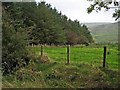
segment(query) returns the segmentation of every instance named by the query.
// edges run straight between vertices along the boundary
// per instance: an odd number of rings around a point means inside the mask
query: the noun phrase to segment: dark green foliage
[[[27,57],[26,54],[27,54],[26,49],[26,35],[24,31],[25,28],[24,28],[22,16],[22,12],[20,7],[15,3],[3,3],[3,10],[2,17],[3,15],[2,19],[3,23],[2,28],[3,29],[2,34],[3,35],[2,38],[3,39],[2,42],[2,62],[3,74],[15,72],[14,71],[17,69],[26,64],[27,59],[25,58]]]
[[[40,2],[42,3],[38,3],[38,7],[36,4],[32,3],[25,3],[21,5],[24,9],[23,10],[25,11],[24,16],[28,17],[27,18],[25,21],[30,26],[28,38],[30,44],[50,44],[48,45],[54,44],[58,45],[59,44],[67,44],[65,43],[74,44],[89,43],[93,42],[93,40],[88,29],[85,25],[82,26],[77,20],[73,21],[67,18],[67,16],[61,14],[61,11],[60,13],[54,8],[53,10],[50,4],[46,4],[45,2]]]
[[[3,11],[2,9],[3,15],[2,13],[3,29],[3,42],[2,52],[3,50],[2,57],[3,55],[2,62],[3,70],[4,74],[9,73],[10,73],[18,68],[25,65],[29,63],[28,53],[26,49],[26,45],[27,47],[28,43],[30,44],[36,44],[34,45],[41,44],[46,44],[50,45],[53,44],[57,45],[66,44],[73,44],[71,45],[80,44],[84,44],[88,45],[88,43],[92,43],[94,41],[93,40],[90,33],[85,25],[81,25],[78,20],[73,21],[67,18],[67,16],[61,14],[61,12],[59,13],[55,8],[53,9],[50,4],[46,4],[45,2],[38,3],[38,5],[34,2],[27,2],[21,3],[16,2],[11,3],[5,2],[2,5]]]

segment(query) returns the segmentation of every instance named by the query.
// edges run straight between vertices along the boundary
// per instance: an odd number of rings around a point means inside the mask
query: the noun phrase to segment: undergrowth
[[[47,64],[41,64],[32,62],[30,65],[24,68],[22,68],[12,75],[6,76],[3,77],[3,87],[20,87],[26,88],[24,87],[30,88],[34,88],[32,87],[38,88],[36,87],[43,88],[94,88],[111,87],[117,87],[118,85],[118,75],[119,75],[117,71],[110,70],[106,68],[98,67],[93,66],[86,63],[82,63],[77,65],[69,65],[61,64],[54,62]]]
[[[12,74],[4,76],[3,75],[2,82],[2,87],[5,88],[50,88],[104,88],[117,88],[118,86],[119,80],[118,82],[120,73],[118,71],[117,55],[117,51],[115,49],[111,49],[111,53],[107,58],[107,64],[105,68],[102,67],[102,62],[99,60],[101,60],[102,50],[101,48],[92,48],[94,49],[88,47],[84,48],[83,47],[79,49],[79,47],[74,48],[70,49],[73,50],[70,52],[75,54],[73,55],[71,55],[71,60],[69,65],[66,64],[66,55],[66,51],[65,53],[66,48],[65,47],[61,47],[61,49],[56,47],[50,48],[48,47],[44,49],[44,55],[41,59],[40,52],[40,47],[33,47],[35,48],[31,48],[30,53],[31,51],[31,56],[30,54],[31,59],[28,66],[21,68]],[[52,49],[55,48],[54,50]]]

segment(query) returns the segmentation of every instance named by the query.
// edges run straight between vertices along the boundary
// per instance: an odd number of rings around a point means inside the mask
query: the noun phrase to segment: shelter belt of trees
[[[73,21],[66,16],[56,10],[55,8],[53,9],[50,4],[48,4],[44,2],[39,3],[38,5],[34,2],[23,2],[19,3],[15,2],[6,2],[2,3],[2,19],[3,23],[2,26],[3,30],[2,32],[3,36],[2,45],[3,43],[2,50],[2,69],[4,73],[4,74],[9,73],[19,68],[28,64],[29,59],[28,56],[28,52],[26,48],[27,45],[30,44],[36,44],[34,45],[41,44],[49,44],[49,45],[53,44],[57,45],[68,44],[76,45],[74,44],[86,44],[94,42],[92,37],[88,29],[85,25],[80,24],[78,20]]]

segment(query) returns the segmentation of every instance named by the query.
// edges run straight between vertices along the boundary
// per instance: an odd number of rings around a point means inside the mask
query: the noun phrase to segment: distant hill
[[[88,23],[84,24],[87,25],[96,43],[117,43],[118,41],[118,24],[120,24],[120,22],[115,22],[117,23]]]

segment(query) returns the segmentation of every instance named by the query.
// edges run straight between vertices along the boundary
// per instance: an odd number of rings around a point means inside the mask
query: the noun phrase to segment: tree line
[[[33,44],[37,45],[38,44],[47,44],[49,45],[54,44],[56,45],[69,44],[73,45],[78,44],[87,44],[92,43],[94,42],[89,30],[88,30],[87,26],[86,26],[82,24],[77,20],[72,21],[72,20],[67,17],[67,16],[62,14],[62,13],[57,11],[56,8],[52,8],[51,5],[46,3],[46,2],[43,1],[37,4],[34,2],[28,2],[3,2],[2,5],[2,70],[4,74],[10,73],[23,66],[27,65],[30,59],[28,56],[29,56],[26,45],[27,47],[28,43],[29,45]]]

